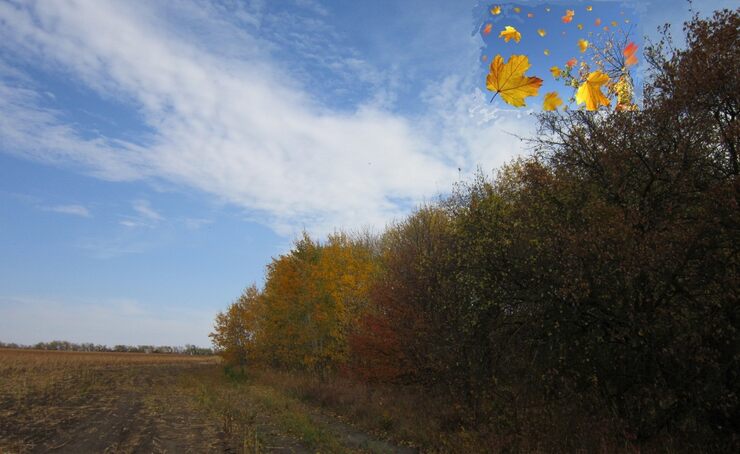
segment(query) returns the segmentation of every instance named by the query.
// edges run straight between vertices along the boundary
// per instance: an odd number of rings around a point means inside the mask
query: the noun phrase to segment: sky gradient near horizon
[[[320,237],[337,229],[381,229],[423,201],[433,200],[479,168],[487,173],[528,149],[518,137],[534,133],[533,111],[491,102],[484,89],[485,67],[480,61],[487,45],[480,35],[481,11],[494,2],[425,0],[392,1],[246,0],[110,1],[104,0],[0,1],[0,341],[26,343],[58,339],[109,344],[207,344],[213,318],[251,282],[260,283],[270,258],[288,250],[292,240],[302,229]],[[647,2],[588,2],[605,8],[629,7],[639,19],[642,33],[653,36],[659,24],[671,23],[678,38],[682,22],[690,17],[687,4],[656,0]],[[737,3],[729,0],[694,1],[694,9],[704,14]],[[530,8],[584,6],[587,2],[516,2]]]

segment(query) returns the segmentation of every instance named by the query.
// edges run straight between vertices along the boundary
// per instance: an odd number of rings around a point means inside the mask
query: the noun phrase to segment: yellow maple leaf
[[[544,29],[538,29],[537,32],[541,37],[545,37],[547,33],[546,32]]]
[[[587,49],[589,47],[589,43],[587,40],[583,39],[579,39],[578,43],[578,47],[579,47],[581,53],[584,53]]]
[[[509,42],[513,38],[515,42],[519,43],[521,39],[521,33],[511,26],[506,26],[504,30],[500,32],[499,37],[504,38],[505,42]]]
[[[553,77],[557,79],[558,78],[561,76],[561,72],[560,68],[556,66],[552,66],[550,69],[551,74],[552,72]]]
[[[531,65],[526,55],[511,55],[505,64],[502,55],[496,55],[496,57],[492,60],[489,73],[486,80],[488,90],[495,92],[494,97],[499,93],[505,102],[516,107],[520,107],[525,106],[524,98],[533,96],[537,96],[539,89],[544,81],[539,78],[524,75]]]
[[[558,106],[562,105],[564,103],[560,97],[557,92],[549,92],[544,96],[543,109],[545,111],[549,111],[556,110]]]
[[[597,110],[601,105],[606,106],[610,106],[610,101],[601,91],[601,87],[609,82],[609,76],[599,70],[592,72],[587,76],[586,81],[582,83],[578,89],[575,97],[577,104],[586,104],[586,109],[590,111]]]
[[[493,7],[492,8],[490,11],[493,15],[499,15],[501,12],[501,6],[497,5]]]

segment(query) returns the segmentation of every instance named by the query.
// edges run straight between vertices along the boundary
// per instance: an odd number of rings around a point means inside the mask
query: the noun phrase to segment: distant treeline
[[[561,112],[540,114],[538,135],[530,140],[534,153],[501,168],[496,174],[458,185],[448,198],[420,208],[379,235],[334,234],[322,243],[304,234],[290,252],[271,260],[263,289],[252,286],[216,320],[213,343],[228,363],[301,371],[327,380],[339,374],[369,383],[381,382],[416,387],[449,403],[445,423],[449,430],[490,436],[487,446],[494,452],[536,451],[541,452],[740,452],[740,56],[740,10],[719,12],[709,20],[695,18],[687,26],[687,46],[673,46],[667,41],[644,49],[647,71],[641,111]]]
[[[168,354],[201,355],[214,355],[213,349],[200,347],[195,345],[187,344],[184,346],[164,346],[142,345],[135,346],[125,345],[117,345],[110,347],[105,345],[90,343],[76,343],[65,341],[56,340],[48,342],[41,342],[30,345],[0,342],[0,348],[25,349],[84,352],[114,352]]]

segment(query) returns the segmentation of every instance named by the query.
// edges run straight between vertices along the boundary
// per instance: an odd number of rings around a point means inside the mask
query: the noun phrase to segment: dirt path
[[[397,445],[362,431],[332,416],[315,411],[311,413],[310,417],[315,423],[327,428],[336,438],[342,447],[350,451],[380,453],[390,453],[413,454],[419,452],[415,449]]]
[[[248,383],[235,383],[224,377],[221,367],[212,363],[194,364],[155,364],[115,367],[102,367],[66,375],[41,389],[14,393],[0,393],[0,454],[23,453],[252,453],[257,445],[260,452],[295,453],[328,452],[393,452],[410,453],[414,451],[388,443],[267,386]]]

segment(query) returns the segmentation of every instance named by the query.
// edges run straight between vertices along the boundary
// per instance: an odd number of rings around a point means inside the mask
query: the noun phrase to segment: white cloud
[[[152,208],[148,200],[135,200],[132,205],[135,211],[143,218],[148,220],[157,222],[162,220],[163,218],[159,213]]]
[[[89,210],[85,206],[74,204],[70,205],[59,205],[45,208],[46,210],[55,212],[83,217],[91,217]]]
[[[152,207],[149,201],[144,199],[140,199],[132,202],[132,207],[135,213],[133,216],[125,216],[123,220],[118,223],[121,225],[129,228],[148,227],[153,227],[163,221],[164,217]]]
[[[482,160],[487,168],[522,149],[496,126],[499,120],[471,125],[471,107],[477,99],[459,95],[466,92],[460,82],[446,81],[445,92],[453,104],[437,101],[438,111],[411,118],[387,110],[388,103],[375,99],[351,109],[334,110],[317,102],[309,90],[264,52],[248,50],[239,55],[219,53],[189,41],[142,3],[61,0],[53,2],[34,2],[24,6],[0,2],[0,42],[18,58],[45,62],[47,68],[68,72],[107,99],[125,102],[137,108],[142,120],[153,132],[144,145],[104,136],[90,138],[65,121],[62,113],[45,108],[32,88],[0,84],[0,136],[5,148],[29,158],[57,164],[81,166],[98,177],[111,180],[162,179],[207,192],[251,211],[251,216],[270,225],[280,233],[292,234],[304,227],[322,234],[337,227],[380,226],[407,211],[408,207],[441,191],[447,191],[458,176],[458,166],[468,171]],[[204,28],[219,23],[219,10],[185,2],[182,10],[208,16],[199,20]],[[501,124],[510,130],[525,131],[529,122],[504,117]],[[239,29],[229,38],[242,40],[248,49],[260,40]],[[357,61],[355,70],[365,72],[366,62]],[[138,210],[141,219],[157,221]],[[260,23],[256,12],[249,21]],[[381,94],[381,99],[392,99],[391,95]]]
[[[0,336],[2,341],[31,344],[42,341],[63,340],[80,343],[91,342],[112,345],[119,344],[136,345],[143,344],[166,345],[184,345],[188,343],[204,346],[211,345],[207,334],[212,330],[213,312],[171,307],[157,307],[156,311],[135,300],[123,298],[91,301],[23,296],[0,296]]]
[[[185,227],[191,230],[198,230],[202,227],[213,223],[213,221],[209,219],[195,218],[187,218],[183,220]]]

